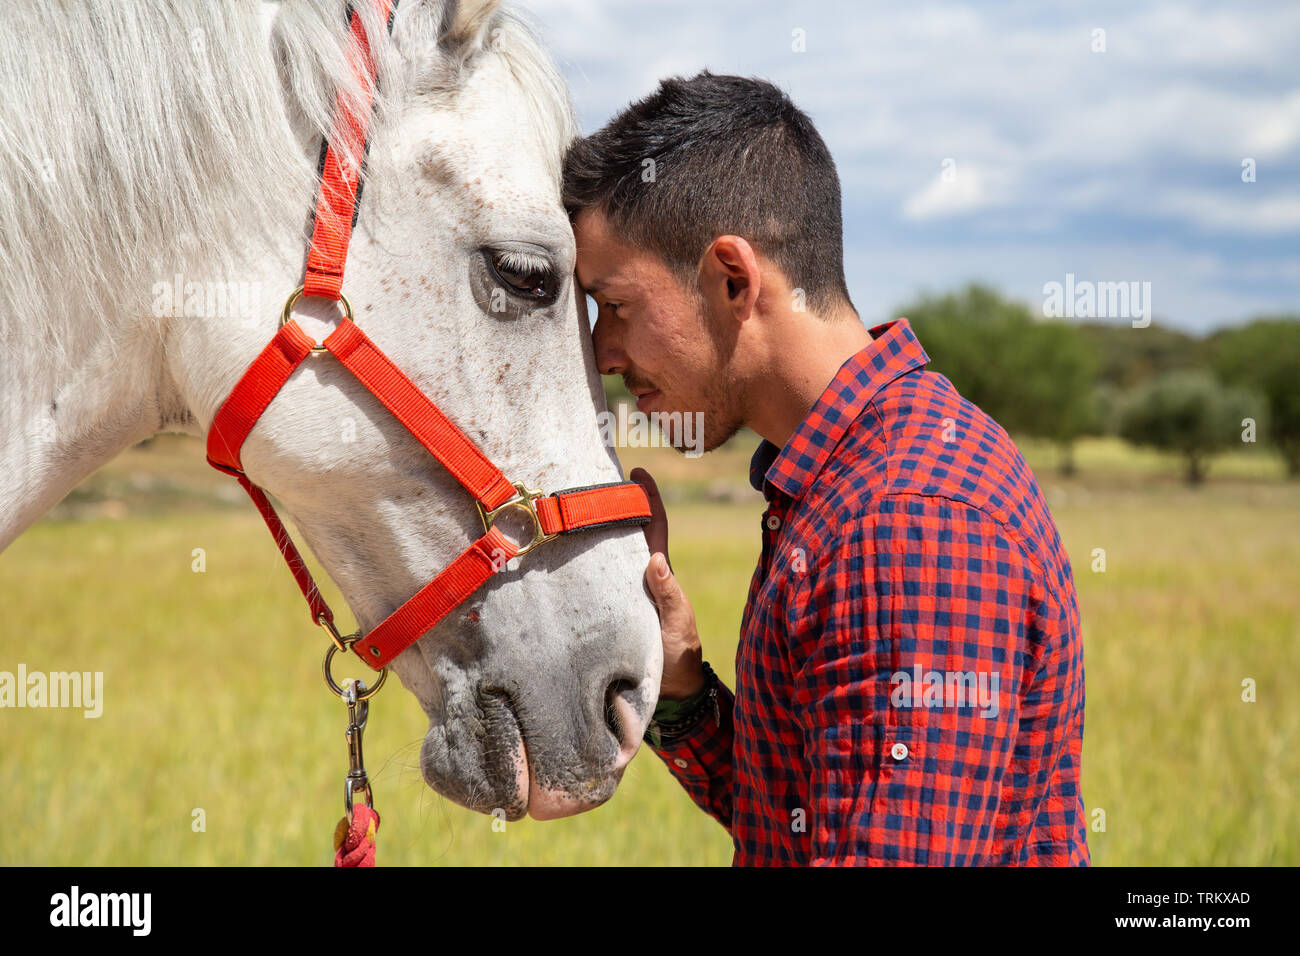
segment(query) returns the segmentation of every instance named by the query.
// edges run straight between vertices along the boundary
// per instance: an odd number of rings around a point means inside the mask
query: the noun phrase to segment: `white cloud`
[[[976,168],[970,165],[953,166],[942,171],[925,187],[908,198],[903,204],[902,210],[905,218],[918,221],[964,215],[985,207],[997,201],[986,184],[986,177]]]
[[[1267,235],[1300,232],[1300,196],[1273,196],[1251,195],[1256,185],[1238,183],[1232,187],[1234,195],[1223,190],[1182,188],[1163,190],[1159,198],[1159,208],[1169,215],[1191,223],[1205,230],[1236,235]]]

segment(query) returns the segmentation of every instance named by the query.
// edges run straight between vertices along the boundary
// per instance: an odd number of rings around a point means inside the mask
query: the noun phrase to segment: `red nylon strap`
[[[493,528],[471,544],[445,569],[363,638],[353,645],[352,650],[373,668],[380,669],[476,591],[517,552],[517,547],[497,529]]]
[[[466,436],[350,321],[344,320],[324,344],[440,462],[490,510],[515,497],[516,490]],[[243,474],[239,450],[256,421],[315,344],[292,320],[283,326],[245,372],[215,417],[208,438],[209,463],[236,476],[255,503],[309,605],[313,623],[334,619],[305,563],[264,493]],[[494,527],[468,547],[458,558],[368,634],[352,645],[353,652],[375,670],[381,669],[472,594],[517,553],[517,546]],[[639,483],[625,482],[560,493],[536,500],[538,519],[547,535],[625,523],[644,524],[650,517],[649,501]]]
[[[215,417],[207,437],[207,459],[215,468],[235,474],[242,474],[240,450],[245,439],[268,405],[315,344],[293,320],[282,327],[249,366],[229,395]]]
[[[323,598],[301,555],[262,489],[254,484],[242,473],[235,476],[253,500],[275,540],[309,606],[314,624],[319,624],[322,618],[333,624],[333,613]]]
[[[648,498],[642,486],[632,481],[566,492],[560,492],[548,497],[537,499],[536,506],[542,529],[548,535],[590,529],[601,526],[625,523],[646,523],[638,519],[649,519],[651,514]]]
[[[240,453],[245,439],[266,408],[304,358],[310,354],[314,342],[291,320],[283,326],[250,365],[218,411],[207,436],[207,460],[213,467],[234,475],[253,501],[273,537],[308,604],[313,623],[319,623],[322,618],[333,623],[332,612],[324,600],[301,555],[263,491],[244,475]]]
[[[374,668],[382,668],[477,590],[517,552],[517,546],[494,527],[463,552],[454,562],[363,638],[353,645],[354,652]],[[561,493],[536,501],[537,511],[544,532],[549,535],[616,524],[643,524],[651,518],[650,506],[644,489],[638,483],[626,482]]]
[[[329,138],[321,173],[322,186],[318,197],[304,282],[304,295],[326,297],[337,300],[340,296],[345,262],[355,217],[361,164],[366,150],[367,130],[371,113],[376,69],[369,43],[358,12],[354,10],[350,18],[350,29],[353,42],[349,47],[350,64],[364,91],[356,102],[340,91],[336,96],[335,125]],[[391,18],[392,0],[376,0],[376,5],[385,18]]]
[[[487,509],[492,509],[515,497],[517,491],[504,475],[378,348],[355,323],[345,320],[322,343],[377,397],[428,451]]]

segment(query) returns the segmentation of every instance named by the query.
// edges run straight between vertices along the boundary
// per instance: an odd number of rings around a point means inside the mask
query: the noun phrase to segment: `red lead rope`
[[[646,524],[651,514],[644,490],[634,482],[620,482],[540,496],[512,483],[348,317],[325,340],[322,347],[340,361],[470,493],[484,514],[485,533],[469,545],[454,561],[376,627],[351,645],[352,651],[375,670],[380,670],[478,589],[511,558],[556,535],[613,526]],[[317,346],[287,314],[280,329],[244,373],[214,417],[207,439],[207,457],[211,466],[235,476],[254,501],[308,603],[313,622],[333,628],[333,615],[265,493],[245,476],[239,452],[249,433],[288,379]],[[335,136],[326,148],[304,288],[291,296],[285,312],[300,293],[342,300],[341,284],[358,198],[359,173],[336,152],[335,141],[345,144],[344,156],[364,156],[370,111],[353,112],[340,94],[337,102]],[[516,544],[493,526],[491,512],[504,506],[528,512],[536,526],[533,541]],[[350,13],[354,67],[367,90],[375,83],[375,64],[358,14]],[[372,0],[392,30],[392,0]]]

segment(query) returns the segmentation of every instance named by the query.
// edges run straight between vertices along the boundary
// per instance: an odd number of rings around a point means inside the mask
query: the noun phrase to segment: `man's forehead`
[[[579,281],[588,292],[600,292],[613,280],[617,278],[621,263],[626,262],[626,256],[620,254],[622,244],[614,234],[605,216],[598,209],[588,208],[580,211],[574,219],[574,231],[577,244],[577,269]]]
[[[672,277],[667,264],[654,252],[627,242],[599,209],[583,209],[573,220],[573,234],[577,240],[577,281],[588,293],[596,294],[610,286],[619,297],[648,289],[657,289]]]

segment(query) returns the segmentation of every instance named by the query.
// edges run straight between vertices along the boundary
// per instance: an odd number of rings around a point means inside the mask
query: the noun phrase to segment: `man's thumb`
[[[650,560],[647,576],[652,594],[662,614],[674,610],[680,602],[681,591],[668,565],[665,555],[660,552],[655,552]]]

